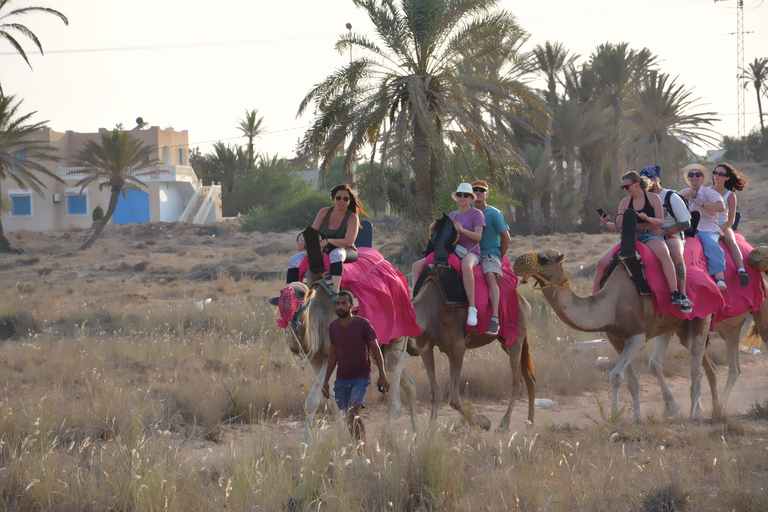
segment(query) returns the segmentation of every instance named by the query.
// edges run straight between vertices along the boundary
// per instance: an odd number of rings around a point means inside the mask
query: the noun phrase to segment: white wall
[[[177,222],[192,194],[192,190],[189,183],[170,182],[160,183],[159,190],[160,212],[160,222]]]

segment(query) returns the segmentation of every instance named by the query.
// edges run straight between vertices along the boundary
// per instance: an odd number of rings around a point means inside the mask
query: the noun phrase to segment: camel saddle
[[[638,252],[636,247],[637,237],[636,229],[638,217],[630,202],[630,207],[625,211],[621,238],[620,249],[613,258],[607,271],[600,281],[601,289],[607,279],[619,264],[623,264],[627,270],[638,291],[642,295],[650,295],[652,291],[646,278],[644,269],[645,267]]]
[[[457,306],[466,305],[467,299],[460,273],[448,264],[448,256],[455,251],[455,246],[458,240],[458,233],[449,216],[444,213],[442,217],[436,221],[435,227],[430,234],[430,238],[424,256],[434,253],[434,265],[425,265],[414,286],[414,298],[426,280],[431,277],[438,285],[443,300],[446,305]]]

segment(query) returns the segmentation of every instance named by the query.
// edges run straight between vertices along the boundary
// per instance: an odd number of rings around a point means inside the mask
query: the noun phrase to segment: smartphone
[[[378,386],[378,390],[380,393],[384,393],[384,389],[383,386]]]
[[[605,213],[603,209],[601,208],[596,208],[596,210],[600,217],[601,217],[606,214]]]

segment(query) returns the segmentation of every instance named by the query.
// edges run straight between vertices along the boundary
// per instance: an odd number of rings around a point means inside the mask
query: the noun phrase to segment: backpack
[[[687,204],[686,200],[676,191],[672,190],[667,190],[667,193],[664,199],[663,204],[664,209],[677,221],[677,218],[674,213],[671,203],[671,198],[673,194],[678,196],[682,200],[684,204]],[[700,219],[700,213],[695,211],[691,212],[691,227],[683,231],[685,237],[692,237],[695,235],[698,223]]]

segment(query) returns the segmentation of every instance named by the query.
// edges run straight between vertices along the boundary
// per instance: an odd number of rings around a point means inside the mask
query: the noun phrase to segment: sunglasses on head
[[[486,189],[478,187],[476,187],[471,190],[476,193],[485,193],[486,191]]]
[[[621,185],[621,187],[619,187],[623,190],[627,190],[635,183],[630,183],[632,184],[625,185]]]
[[[701,172],[689,172],[688,175],[689,178],[699,177],[703,177],[703,173]]]
[[[725,172],[713,171],[712,174],[714,176],[719,176],[726,177],[728,176],[727,172]]]
[[[470,193],[458,192],[457,191],[456,196],[459,198],[469,198],[473,197],[473,194]]]
[[[350,197],[349,196],[345,196],[337,195],[336,197],[335,195],[335,200],[340,201],[348,202],[350,201]]]

